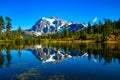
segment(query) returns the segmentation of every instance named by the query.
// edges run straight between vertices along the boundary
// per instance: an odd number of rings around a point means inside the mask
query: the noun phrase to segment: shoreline
[[[98,43],[120,43],[120,40],[116,40],[112,41],[108,40],[110,41],[101,42],[97,42],[94,40],[56,40],[58,39],[55,40],[43,39],[42,38],[40,43],[93,43],[91,42]],[[0,44],[14,43],[16,42],[13,40],[0,40]],[[24,41],[24,40],[23,39],[23,41]]]
[[[120,43],[120,40],[112,41],[99,42],[97,42],[94,40],[55,40],[51,41],[51,40],[47,42],[49,42],[58,43],[56,42],[65,43],[90,43],[94,42],[95,43]]]

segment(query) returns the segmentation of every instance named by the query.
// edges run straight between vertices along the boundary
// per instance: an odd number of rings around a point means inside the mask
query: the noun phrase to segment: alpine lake
[[[0,80],[120,80],[120,43],[74,43],[54,43],[50,44],[46,44],[28,45],[23,45],[5,44],[0,44]]]

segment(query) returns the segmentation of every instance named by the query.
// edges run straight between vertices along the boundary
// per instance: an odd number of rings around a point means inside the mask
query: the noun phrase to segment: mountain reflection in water
[[[24,45],[6,44],[8,45],[1,44],[0,47],[0,80],[111,80],[120,79],[119,75],[120,73],[120,44],[107,44],[87,43],[77,43],[71,44],[67,43],[58,43],[56,44],[45,44],[35,45],[27,46],[29,45]]]
[[[64,60],[71,58],[81,58],[87,56],[87,57],[89,61],[91,60],[91,56],[95,57],[93,59],[94,62],[102,62],[100,61],[104,60],[104,65],[111,62],[112,60],[114,61],[118,61],[120,64],[120,47],[116,44],[88,44],[82,43],[78,45],[59,45],[47,46],[37,45],[33,47],[35,48],[29,50],[36,56],[37,60],[38,59],[43,63],[49,62],[53,63],[57,63]]]
[[[12,64],[11,61],[12,57],[10,53],[11,50],[18,50],[18,54],[19,58],[22,54],[21,55],[21,50],[24,50],[32,52],[36,57],[38,59],[43,63],[49,62],[53,63],[57,63],[64,60],[71,58],[81,58],[87,56],[87,57],[90,62],[91,58],[94,62],[101,62],[102,60],[104,61],[104,65],[105,65],[111,62],[112,61],[118,61],[116,62],[120,63],[120,48],[119,44],[100,44],[92,43],[88,44],[84,43],[79,43],[81,44],[58,44],[46,45],[42,45],[26,46],[21,46],[13,45],[15,46],[9,45],[0,45],[0,67],[2,67],[3,63],[7,61],[6,66],[8,67]],[[2,53],[4,52],[2,51],[6,52],[6,55]],[[94,58],[92,59],[91,57],[93,56]],[[7,59],[4,59],[5,58]]]

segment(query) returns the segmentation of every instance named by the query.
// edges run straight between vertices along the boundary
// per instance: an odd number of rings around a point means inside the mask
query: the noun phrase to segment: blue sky
[[[103,20],[103,18],[108,18],[112,20],[118,20],[120,17],[120,0],[0,0],[0,16],[7,17],[5,16],[9,16],[12,20],[13,29],[17,29],[19,25],[23,28],[21,29],[27,29],[33,27],[31,26],[42,17],[46,17],[48,18],[52,16],[56,16],[69,22],[73,22],[72,21],[76,22],[85,23],[87,24],[89,20],[92,24],[93,22],[93,19],[97,18],[96,19],[95,21],[100,19]]]

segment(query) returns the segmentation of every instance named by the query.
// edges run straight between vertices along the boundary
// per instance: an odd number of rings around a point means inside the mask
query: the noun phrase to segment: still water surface
[[[84,43],[78,43],[76,44],[46,44],[42,45],[42,44],[39,45],[29,46],[11,47],[11,45],[0,45],[0,80],[120,80],[120,45],[118,44],[108,44]]]

